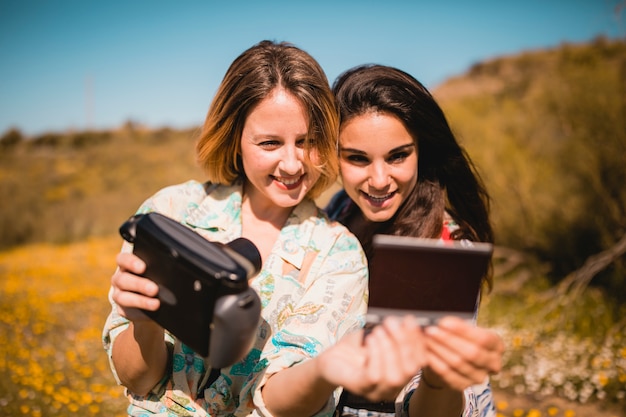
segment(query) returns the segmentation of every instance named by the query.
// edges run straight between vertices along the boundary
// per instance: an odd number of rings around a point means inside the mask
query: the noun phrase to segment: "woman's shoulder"
[[[317,206],[314,201],[306,199],[302,202],[294,212],[296,216],[300,228],[300,232],[303,236],[307,234],[306,230],[307,228],[306,223],[310,224],[310,238],[314,245],[321,245],[331,244],[344,250],[349,250],[360,249],[358,240],[348,228],[338,221],[334,219],[323,209]]]
[[[453,232],[454,232],[460,228],[459,224],[456,221],[450,214],[447,210],[444,212],[443,225],[441,239],[446,240],[453,240],[452,236]]]
[[[206,197],[207,193],[207,184],[194,180],[190,180],[185,182],[164,187],[159,190],[146,200],[137,212],[142,213],[154,211],[167,215],[175,216],[179,211],[183,210],[191,204],[198,203]]]
[[[192,179],[185,182],[169,185],[162,188],[155,193],[153,197],[167,198],[176,197],[187,195],[206,194],[205,188],[207,184],[194,179]]]

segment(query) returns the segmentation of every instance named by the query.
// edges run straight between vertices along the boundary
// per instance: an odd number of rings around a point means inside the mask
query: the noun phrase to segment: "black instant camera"
[[[210,242],[189,228],[163,215],[154,213],[134,215],[120,227],[119,232],[124,239],[134,245],[134,253],[146,263],[147,268],[144,275],[157,283],[159,287],[160,308],[155,312],[145,311],[147,315],[173,334],[182,342],[204,357],[209,357],[213,368],[227,367],[242,359],[252,347],[259,323],[261,309],[259,296],[248,285],[248,279],[258,273],[262,264],[256,245],[243,237],[226,244]]]

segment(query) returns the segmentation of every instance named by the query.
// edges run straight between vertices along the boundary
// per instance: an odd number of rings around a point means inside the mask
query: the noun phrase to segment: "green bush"
[[[480,168],[493,198],[493,216],[498,244],[529,252],[548,262],[551,270],[549,276],[556,282],[582,265],[589,256],[612,247],[626,232],[626,94],[626,42],[599,39],[589,45],[564,45],[556,49],[497,59],[477,66],[465,77],[451,80],[435,92],[455,129]],[[626,256],[622,256],[592,282],[614,295],[617,300],[626,300],[626,284],[623,279]]]

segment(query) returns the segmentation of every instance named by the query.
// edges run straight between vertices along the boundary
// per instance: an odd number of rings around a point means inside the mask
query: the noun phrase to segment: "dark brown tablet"
[[[367,319],[368,323],[379,323],[386,315],[398,315],[413,314],[423,326],[434,324],[440,318],[447,315],[454,315],[471,320],[475,314],[482,280],[487,271],[493,251],[493,244],[462,241],[450,241],[386,235],[375,235],[373,241],[374,254],[370,267],[370,280],[369,285],[370,295]]]

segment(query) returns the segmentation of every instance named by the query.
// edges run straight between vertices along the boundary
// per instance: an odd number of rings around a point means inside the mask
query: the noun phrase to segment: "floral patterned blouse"
[[[343,226],[328,219],[312,200],[305,199],[292,211],[260,273],[249,282],[261,297],[262,315],[253,348],[243,360],[222,370],[213,383],[207,384],[210,372],[210,359],[198,355],[167,332],[165,337],[172,354],[172,368],[145,398],[126,390],[129,401],[128,414],[132,416],[262,416],[270,415],[264,404],[260,389],[271,375],[317,355],[350,331],[363,326],[367,300],[367,262],[357,239]],[[191,182],[164,188],[144,203],[137,213],[156,211],[175,219],[195,230],[209,240],[226,243],[240,237],[242,232],[241,215],[242,185],[220,186]],[[129,325],[128,320],[120,316],[109,293],[112,308],[103,332],[103,344],[110,358],[115,337]],[[317,415],[330,417],[333,413],[340,392],[339,388]],[[125,242],[122,251],[132,251],[132,246]],[[115,368],[110,359],[111,368],[119,384]]]
[[[464,401],[465,407],[461,417],[496,417],[496,412],[490,383],[488,377],[484,382],[467,388],[464,392]],[[395,412],[382,412],[363,409],[357,409],[345,406],[341,415],[345,417],[409,417],[408,412],[409,400],[419,385],[421,378],[421,373],[414,377],[398,396],[395,402]],[[345,192],[341,190],[334,195],[325,210],[331,219],[340,221],[349,217],[358,208]],[[451,240],[451,234],[460,227],[446,211],[444,215],[444,221],[441,240]]]

